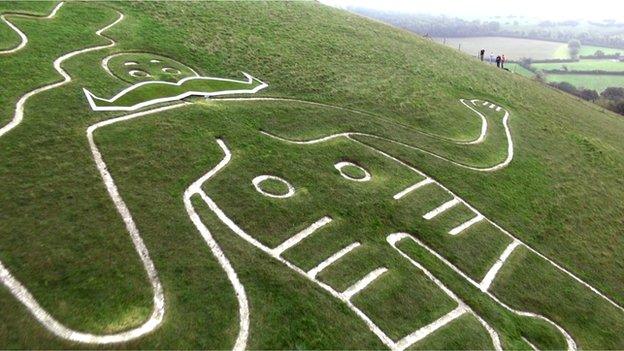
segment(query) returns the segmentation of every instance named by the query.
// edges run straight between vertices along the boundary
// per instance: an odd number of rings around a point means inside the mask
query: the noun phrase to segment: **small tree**
[[[621,102],[616,103],[613,108],[614,112],[624,115],[624,101],[619,101]]]
[[[605,52],[601,50],[597,50],[594,54],[594,56],[599,57],[601,58],[606,56]]]
[[[601,93],[601,97],[608,100],[614,100],[612,101],[620,100],[624,100],[624,88],[618,87],[610,87],[606,89]]]
[[[556,88],[563,91],[573,95],[579,95],[579,93],[576,87],[571,84],[567,82],[559,82],[557,83],[552,83],[551,85]]]
[[[579,53],[581,48],[581,44],[579,40],[575,39],[569,40],[568,47],[570,55],[572,58],[576,58],[577,57]]]
[[[520,59],[520,63],[523,67],[528,68],[532,65],[532,58],[528,57],[524,57]]]
[[[585,100],[594,102],[599,99],[599,95],[595,90],[585,89],[584,89],[579,92],[579,97],[580,97]]]
[[[534,79],[539,82],[544,83],[546,82],[546,78],[544,72],[540,70],[541,71],[537,71],[535,76]]]

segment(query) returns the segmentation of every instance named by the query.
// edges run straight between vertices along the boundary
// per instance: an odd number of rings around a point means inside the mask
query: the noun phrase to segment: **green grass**
[[[113,101],[95,100],[95,104],[99,107],[131,107],[143,102],[155,99],[169,98],[181,95],[187,92],[212,93],[233,90],[251,90],[263,84],[254,80],[251,85],[244,82],[236,82],[215,80],[203,79],[199,78],[195,79],[191,79],[181,82],[181,84],[172,85],[167,82],[156,82],[139,86],[125,93],[121,96]],[[117,95],[112,95],[108,97],[97,97],[104,99],[109,99]]]
[[[2,3],[2,13],[10,13],[40,16],[47,16],[54,7],[54,2],[34,1],[27,2],[11,1],[7,1]],[[9,49],[17,46],[20,42],[19,36],[2,21],[2,26],[0,26],[0,50]],[[13,23],[14,19],[20,17],[8,15],[9,21]]]
[[[363,179],[366,175],[365,170],[359,167],[360,166],[352,165],[347,165],[343,167],[342,167],[341,171],[346,175],[349,177],[356,179]]]
[[[286,195],[288,192],[288,186],[284,183],[275,179],[267,179],[258,184],[258,185],[262,190],[270,194],[275,195]]]
[[[582,45],[579,52],[579,56],[589,56],[594,55],[596,51],[600,50],[604,52],[604,53],[608,55],[612,55],[618,53],[624,53],[624,49],[619,49],[604,47],[588,45]],[[566,59],[570,58],[569,48],[568,48],[567,44],[563,44],[566,45],[561,47],[557,50],[552,58],[559,59]]]
[[[531,66],[541,70],[558,70],[565,69],[564,67],[571,71],[590,71],[595,70],[619,72],[624,71],[624,63],[617,60],[595,60],[580,60],[579,62],[565,63],[536,63]]]
[[[547,82],[567,82],[579,88],[584,88],[598,91],[599,93],[609,87],[624,87],[624,76],[617,75],[593,74],[572,73],[568,74],[550,74],[548,73],[544,75]],[[566,68],[570,71],[593,71],[595,70],[617,72],[624,72],[624,63],[616,60],[580,60],[579,62],[563,63],[536,63],[531,66],[539,70],[562,70]]]
[[[398,243],[398,248],[414,260],[421,264],[445,284],[448,288],[453,290],[464,301],[482,318],[496,330],[502,333],[501,342],[504,349],[519,349],[527,346],[522,336],[539,348],[560,349],[565,346],[563,337],[556,332],[553,327],[538,319],[520,316],[509,311],[496,302],[490,297],[484,294],[477,288],[470,284],[447,266],[417,244],[407,238]]]
[[[580,51],[579,50],[579,55],[584,56],[594,55],[596,51],[600,50],[602,51],[607,55],[611,55],[619,53],[620,54],[624,54],[624,49],[618,48],[612,48],[596,46],[588,45],[582,45]]]
[[[108,66],[112,74],[122,80],[132,83],[137,83],[143,81],[157,80],[175,82],[187,77],[194,76],[194,69],[168,57],[164,57],[153,53],[126,53],[119,55],[115,55],[110,58],[108,62]],[[148,74],[150,76],[141,77],[137,77],[130,74],[131,70],[139,70]],[[167,69],[174,69],[179,72],[172,71],[166,72]]]
[[[511,71],[527,78],[532,78],[536,76],[536,73],[533,72],[518,64],[514,63],[509,63],[504,66]]]
[[[579,88],[583,88],[595,90],[601,92],[609,87],[624,87],[624,76],[614,75],[602,75],[580,74],[548,74],[545,79],[549,82],[567,82]]]
[[[603,305],[596,296],[588,292],[583,286],[576,282],[568,280],[562,273],[555,270],[552,266],[532,255],[525,248],[515,252],[510,258],[510,262],[500,271],[500,277],[496,282],[492,290],[496,295],[509,301],[515,307],[525,306],[528,310],[536,312],[545,311],[558,322],[565,323],[565,328],[573,335],[580,339],[586,340],[586,347],[590,349],[601,348],[618,349],[622,347],[622,337],[615,331],[624,329],[624,321],[619,313]],[[548,297],[553,293],[558,294],[559,299],[552,299]],[[528,275],[523,272],[529,268],[535,275]],[[595,320],[596,322],[585,324],[589,320]]]
[[[126,19],[106,33],[119,42],[115,48],[76,56],[63,65],[74,81],[29,99],[22,124],[0,139],[0,259],[54,317],[70,327],[95,333],[122,331],[142,323],[151,311],[151,291],[136,252],[94,165],[85,134],[87,126],[121,114],[90,111],[82,92],[85,87],[104,98],[128,86],[128,82],[106,74],[100,65],[101,59],[116,52],[154,52],[210,76],[239,79],[243,70],[270,84],[260,95],[304,99],[368,112],[364,114],[286,101],[242,102],[194,101],[189,106],[98,129],[94,138],[151,254],[165,289],[167,310],[163,324],[153,334],[114,348],[229,349],[238,333],[237,301],[227,278],[189,218],[182,202],[183,190],[223,159],[215,138],[222,138],[234,154],[230,164],[202,187],[237,224],[267,246],[273,247],[327,214],[334,221],[283,255],[305,271],[357,239],[362,245],[318,276],[336,289],[344,289],[375,267],[385,266],[391,271],[353,300],[396,338],[429,322],[449,307],[447,296],[384,242],[389,232],[411,232],[474,278],[481,276],[509,239],[490,226],[481,224],[454,238],[446,232],[469,215],[462,206],[430,222],[421,217],[449,197],[437,187],[425,187],[397,202],[391,196],[423,178],[359,143],[342,139],[320,144],[292,146],[261,135],[259,130],[294,139],[307,139],[345,131],[373,133],[431,151],[456,162],[482,167],[504,161],[507,147],[500,114],[479,106],[489,121],[488,138],[480,145],[460,146],[447,139],[470,141],[480,134],[480,120],[458,102],[459,98],[492,100],[509,109],[516,156],[508,168],[492,173],[473,172],[410,148],[370,138],[356,138],[428,173],[516,236],[624,304],[622,221],[624,190],[620,179],[624,170],[623,119],[536,83],[480,63],[459,53],[394,28],[315,3],[122,2],[104,3],[68,2],[53,20],[14,19],[31,40],[25,50],[1,58],[0,125],[9,122],[18,97],[38,86],[61,80],[50,63],[64,52],[107,43],[93,33],[118,17],[113,8],[124,12]],[[234,234],[198,199],[193,199],[200,215],[233,265],[246,289],[251,309],[249,349],[378,349],[384,346],[344,304]],[[618,333],[624,314],[530,254],[525,262],[506,267],[494,288],[502,300],[520,309],[538,311],[570,330],[581,348],[624,348],[624,341]],[[512,315],[430,255],[409,246],[410,254],[497,329],[506,348],[527,348],[523,336],[541,348],[563,348],[562,338],[548,325]],[[84,348],[51,336],[4,288],[0,288],[0,345],[4,348]],[[462,318],[414,347],[437,348],[492,348],[472,319]],[[273,199],[258,194],[250,181],[259,174],[273,174],[291,182],[297,191],[291,199]],[[374,176],[370,182],[358,183],[340,177],[332,165],[342,160],[354,160]],[[11,4],[11,10],[51,5]],[[461,331],[453,338],[442,337],[449,329]]]
[[[387,330],[389,335],[393,340],[397,340],[434,321],[455,308],[457,304],[447,296],[423,274],[413,269],[407,269],[403,271],[390,271],[386,273],[365,290],[353,299],[354,303],[375,321],[383,330]]]
[[[411,350],[467,350],[490,349],[491,341],[490,337],[476,318],[471,315],[465,315],[441,328],[436,334],[417,343],[408,349]]]

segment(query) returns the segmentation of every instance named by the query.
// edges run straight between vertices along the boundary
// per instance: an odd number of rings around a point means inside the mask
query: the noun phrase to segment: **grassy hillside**
[[[511,71],[511,72],[519,74],[524,77],[528,78],[532,78],[536,75],[535,73],[516,63],[510,63],[505,65],[505,67]]]
[[[539,252],[583,280],[620,305],[624,304],[623,174],[624,168],[623,119],[519,76],[481,64],[456,51],[406,32],[313,2],[195,2],[87,3],[69,2],[51,20],[12,18],[30,39],[20,52],[0,56],[4,82],[0,91],[0,128],[13,119],[16,102],[28,91],[62,79],[51,63],[65,52],[110,43],[94,33],[124,15],[123,20],[103,33],[116,41],[114,46],[77,55],[62,64],[73,81],[33,96],[26,102],[23,121],[0,139],[0,261],[30,292],[42,307],[68,328],[103,335],[135,328],[149,319],[154,299],[144,267],[98,171],[85,132],[91,125],[129,112],[95,112],[89,107],[82,88],[108,99],[130,84],[103,71],[102,59],[114,53],[146,52],[174,59],[205,76],[240,79],[242,70],[270,85],[253,96],[306,100],[222,101],[187,99],[190,104],[104,127],[94,132],[95,142],[132,216],[162,282],[166,311],[159,327],[145,336],[105,347],[136,348],[231,348],[240,335],[239,299],[229,277],[188,215],[182,196],[190,185],[224,160],[223,142],[233,154],[229,164],[199,188],[260,243],[272,248],[326,215],[333,221],[282,255],[284,259],[306,271],[353,241],[362,245],[317,275],[319,281],[341,292],[372,270],[382,266],[389,269],[351,301],[395,341],[453,310],[456,301],[410,261],[418,262],[472,310],[411,347],[416,348],[492,348],[492,341],[476,314],[499,334],[503,348],[566,348],[565,338],[550,322],[516,314],[495,301],[495,297],[514,309],[540,314],[565,329],[581,349],[624,349],[624,312],[535,253]],[[249,304],[249,336],[245,346],[252,349],[377,349],[386,346],[347,305],[314,282],[238,236],[208,203],[196,194],[190,201],[238,275]],[[0,348],[79,348],[96,346],[63,340],[46,330],[2,284],[0,291]],[[428,222],[422,215],[450,199],[442,184],[489,219],[454,237],[447,232],[474,215],[464,203]],[[480,279],[511,241],[493,222],[527,244],[513,252],[486,294],[468,281]],[[251,183],[260,174],[273,174],[289,181],[296,190],[292,199],[261,197]],[[476,146],[459,144],[478,138],[482,121],[458,99],[491,101],[506,110],[491,110],[488,105],[470,105],[488,121],[487,138]],[[353,162],[373,174],[370,182],[353,182],[340,176],[334,165],[338,162]],[[370,133],[383,138],[360,135],[312,145],[294,145],[267,136],[260,131],[286,139],[306,140],[344,132]],[[504,162],[508,150],[502,115],[508,109],[515,156],[508,166],[492,172],[474,171]],[[393,249],[387,242],[388,234],[407,231],[450,262],[450,266],[416,243],[402,240]],[[415,167],[437,181],[398,201],[391,196],[424,178],[405,166]],[[30,5],[0,3],[0,11],[34,11]],[[1,31],[0,44],[9,49],[19,40]],[[51,7],[48,3],[35,10],[45,14]],[[267,185],[267,191],[279,193],[283,188]]]

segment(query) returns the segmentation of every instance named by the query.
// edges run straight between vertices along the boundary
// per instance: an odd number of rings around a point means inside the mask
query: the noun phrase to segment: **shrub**
[[[576,39],[569,40],[568,47],[570,54],[571,57],[577,57],[580,51],[581,45],[580,41]]]
[[[610,87],[606,89],[601,93],[601,97],[602,97],[608,100],[624,100],[624,88],[618,87]]]
[[[586,89],[584,89],[579,91],[578,96],[585,100],[595,102],[600,97],[598,93],[594,90]]]
[[[624,100],[620,100],[619,102],[613,105],[613,109],[612,110],[617,113],[620,114],[624,115]]]

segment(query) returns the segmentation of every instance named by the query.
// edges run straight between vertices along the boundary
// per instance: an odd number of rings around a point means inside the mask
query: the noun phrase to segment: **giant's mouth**
[[[93,111],[133,111],[151,105],[179,100],[191,96],[212,96],[236,94],[253,94],[267,87],[267,84],[244,72],[243,73],[247,80],[239,80],[209,77],[187,77],[175,83],[163,81],[146,81],[135,84],[125,89],[108,99],[98,97],[85,88],[84,93]]]

